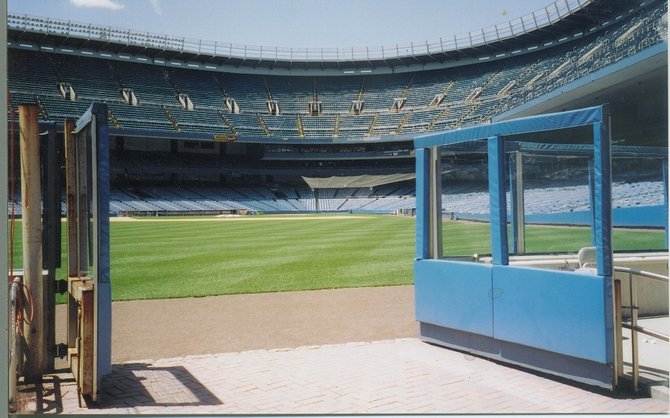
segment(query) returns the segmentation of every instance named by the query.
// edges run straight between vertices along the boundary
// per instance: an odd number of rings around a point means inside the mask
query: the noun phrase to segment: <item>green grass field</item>
[[[415,222],[412,218],[393,216],[354,216],[340,217],[326,216],[313,219],[265,216],[232,219],[212,218],[145,218],[132,221],[111,223],[111,275],[114,300],[154,299],[230,294],[411,284],[415,246]],[[590,231],[585,228],[527,226],[527,252],[576,252],[580,247],[590,245]],[[450,255],[466,255],[489,253],[490,249],[487,223],[444,222],[444,253]],[[615,248],[620,249],[662,248],[664,241],[663,231],[617,230],[614,234]],[[21,266],[20,222],[16,224],[15,265]],[[64,279],[65,273],[61,269],[56,276]],[[65,266],[65,242],[63,242],[63,266]]]

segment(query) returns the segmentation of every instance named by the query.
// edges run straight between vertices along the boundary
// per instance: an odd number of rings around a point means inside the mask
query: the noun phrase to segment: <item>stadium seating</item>
[[[58,120],[83,114],[93,100],[108,104],[110,125],[119,136],[161,137],[165,134],[187,140],[210,138],[214,135],[235,135],[272,140],[274,145],[265,145],[265,157],[297,162],[302,151],[315,161],[321,152],[324,160],[366,160],[360,171],[383,174],[405,170],[408,164],[376,166],[374,160],[393,148],[384,143],[373,150],[366,149],[367,138],[381,136],[403,150],[406,162],[411,156],[406,137],[394,141],[393,136],[451,129],[485,122],[495,116],[665,41],[666,30],[660,23],[667,12],[667,2],[656,2],[622,18],[618,15],[601,30],[575,40],[506,59],[485,61],[435,70],[380,75],[290,76],[226,73],[187,68],[178,68],[118,60],[40,52],[13,47],[9,49],[9,89],[12,104],[38,102],[43,119]],[[219,159],[204,155],[197,162],[180,160],[178,153],[131,152],[114,159],[114,170],[132,170],[140,167],[153,173],[167,173],[166,167],[181,167],[181,171],[207,179],[208,183],[195,186],[151,185],[115,185],[110,208],[113,214],[127,213],[214,212],[246,210],[261,212],[346,211],[389,211],[416,206],[412,183],[363,188],[311,190],[298,181],[261,186],[242,184],[217,186]],[[585,210],[589,206],[587,185],[573,181],[566,184],[531,183],[526,191],[526,214]],[[443,189],[443,208],[449,212],[485,213],[488,209],[488,198],[484,185],[473,181]],[[661,182],[638,179],[614,183],[614,207],[662,204]],[[282,146],[280,140],[327,139],[346,139],[350,149],[297,149]],[[295,180],[299,177],[290,165],[272,169],[271,175],[287,174]],[[328,175],[346,175],[356,167],[333,165]],[[131,89],[139,101],[134,107],[121,96],[123,89]],[[62,82],[75,91],[74,100],[63,97],[58,89]],[[315,100],[321,104],[320,115],[312,114],[308,105]],[[194,107],[186,110],[179,101],[179,95],[186,95]],[[364,103],[360,113],[350,111],[353,100]],[[226,101],[234,98],[240,112],[230,111]],[[278,115],[268,111],[268,100],[278,104]],[[233,155],[226,163],[237,164]],[[168,184],[169,173],[160,178]]]
[[[155,65],[14,50],[10,50],[9,84],[12,95],[18,98],[32,100],[39,96],[49,117],[76,117],[93,99],[107,102],[120,128],[157,132],[178,132],[197,134],[232,134],[277,138],[308,138],[359,137],[448,129],[485,121],[497,114],[548,92],[663,41],[664,31],[659,22],[667,10],[667,2],[644,8],[629,18],[617,20],[594,36],[586,36],[577,41],[515,58],[430,71],[391,75],[299,77],[217,73],[193,69],[169,69]],[[70,83],[77,95],[75,102],[62,99],[56,87],[60,82]],[[128,106],[121,97],[121,87],[132,89],[139,100],[139,106]],[[183,110],[177,99],[178,94],[186,94],[196,107],[191,111]],[[318,116],[310,115],[308,103],[313,100],[321,101],[322,113]],[[240,110],[239,115],[228,112],[225,103],[226,98],[235,98]],[[353,100],[363,100],[364,106],[361,115],[349,114]],[[280,109],[279,115],[269,115],[267,100],[276,101]],[[405,100],[400,110],[392,106],[397,97]],[[438,94],[444,99],[437,105],[430,105]],[[224,123],[219,112],[223,112],[231,124]],[[165,108],[176,122],[169,121]],[[477,91],[468,104],[464,102]]]
[[[281,186],[273,190],[263,187],[248,187],[238,188],[209,186],[196,187],[153,186],[113,188],[110,201],[110,211],[112,215],[131,213],[156,214],[182,212],[196,213],[237,211],[241,209],[266,213],[288,213],[316,211],[318,193],[319,210],[325,212],[346,212],[362,210],[392,212],[397,209],[415,208],[414,188],[412,183],[398,186],[388,185],[373,188],[321,189],[316,192],[304,187]],[[573,184],[554,186],[549,183],[536,182],[524,191],[525,214],[560,213],[589,210],[588,186],[584,184]],[[444,186],[442,197],[443,211],[449,213],[486,214],[489,210],[489,197],[484,183],[462,183]],[[613,182],[613,208],[663,205],[663,184],[659,181]],[[14,213],[21,216],[21,200],[20,191],[16,191]],[[62,212],[65,216],[65,202],[63,196]]]

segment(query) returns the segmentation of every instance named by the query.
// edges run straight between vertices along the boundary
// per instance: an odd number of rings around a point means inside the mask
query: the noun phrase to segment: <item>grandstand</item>
[[[238,50],[218,43],[194,42],[172,37],[27,16],[9,16],[9,87],[12,103],[37,103],[42,119],[56,121],[62,133],[62,119],[79,117],[93,101],[107,103],[111,142],[113,196],[111,206],[112,214],[224,213],[246,211],[270,213],[325,211],[357,211],[388,212],[415,207],[413,181],[362,187],[310,189],[302,178],[412,173],[414,169],[413,137],[422,133],[455,129],[516,116],[610,102],[613,119],[613,140],[620,145],[666,146],[667,142],[667,2],[654,0],[640,1],[556,1],[527,17],[473,34],[437,44],[426,42],[425,49],[398,47],[394,54],[385,49],[369,48],[365,51],[307,50],[284,51],[270,47],[256,51],[245,48],[245,54],[258,55],[251,63],[240,58]],[[529,192],[527,213],[581,210],[588,202],[584,177],[575,176],[554,188],[541,181],[567,168],[559,164],[553,173],[527,173],[538,185]],[[449,162],[466,169],[456,195],[443,195],[447,212],[480,213],[487,210],[477,163],[472,156]],[[623,180],[615,206],[653,205],[661,187],[660,181]],[[657,168],[643,166],[634,174],[644,177]]]

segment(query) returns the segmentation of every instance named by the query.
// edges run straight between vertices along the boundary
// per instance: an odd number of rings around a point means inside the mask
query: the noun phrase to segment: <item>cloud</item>
[[[119,10],[124,8],[124,5],[121,4],[114,0],[70,0],[70,3],[77,7],[96,8],[103,8],[111,10]]]
[[[157,15],[161,15],[164,13],[163,12],[160,1],[158,0],[149,0],[150,3],[154,11]]]

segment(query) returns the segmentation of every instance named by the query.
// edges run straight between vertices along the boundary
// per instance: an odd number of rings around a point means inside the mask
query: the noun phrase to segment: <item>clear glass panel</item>
[[[479,152],[465,151],[460,145],[441,147],[442,161],[441,189],[442,193],[442,236],[443,248],[442,257],[462,259],[464,261],[476,261],[476,256],[490,255],[491,251],[489,212],[488,159],[486,153],[486,140],[469,143],[479,148]]]
[[[614,158],[612,165],[612,204],[615,227],[613,233],[613,250],[620,251],[667,250],[664,227],[667,214],[665,210],[663,175],[663,160],[656,158],[629,157],[627,158]]]
[[[556,254],[561,253],[576,254],[581,248],[592,246],[591,219],[592,215],[590,197],[588,166],[588,158],[569,158],[561,156],[547,156],[535,155],[523,157],[525,227],[525,248],[527,254]]]

